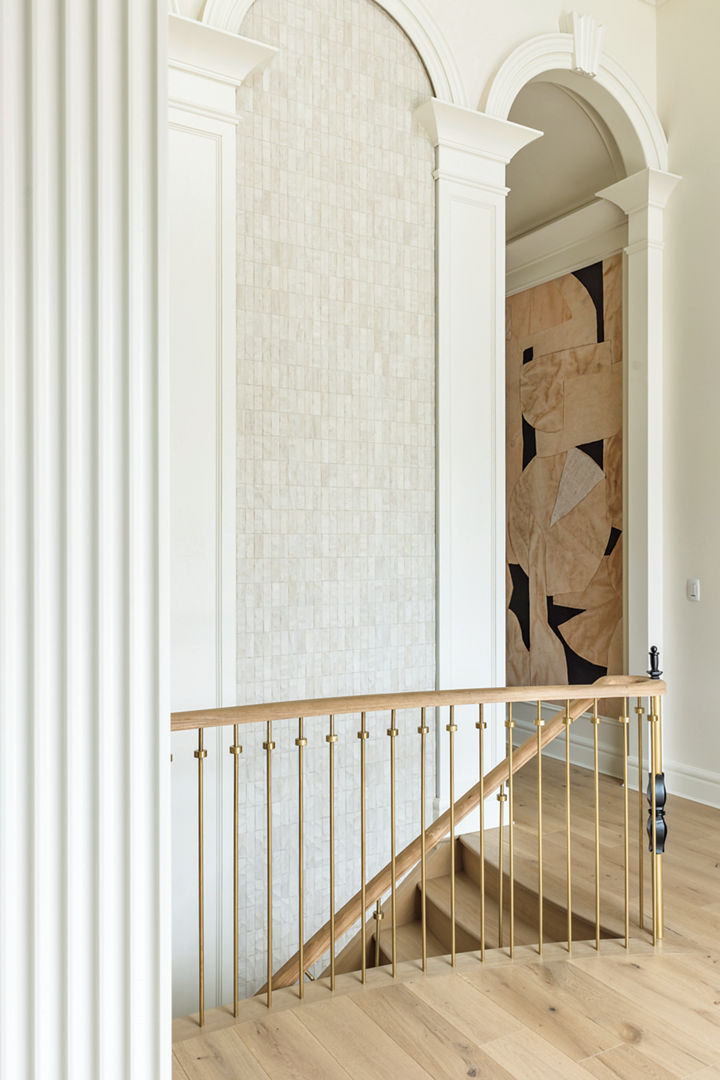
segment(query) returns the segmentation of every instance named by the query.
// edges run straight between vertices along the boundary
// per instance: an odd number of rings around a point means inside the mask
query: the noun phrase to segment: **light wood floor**
[[[629,952],[616,940],[602,940],[599,953],[590,942],[575,943],[571,959],[562,943],[546,943],[542,960],[534,946],[519,947],[512,962],[502,950],[489,950],[484,966],[475,953],[458,956],[455,970],[446,957],[433,957],[424,976],[415,962],[403,963],[394,982],[387,967],[369,971],[365,987],[356,974],[339,976],[334,997],[323,983],[306,984],[306,1001],[298,1003],[297,988],[276,992],[271,1013],[258,998],[244,1003],[238,1022],[224,1008],[211,1011],[202,1035],[191,1017],[174,1023],[174,1080],[270,1080],[352,1078],[359,1080],[462,1077],[573,1078],[720,1078],[720,812],[672,797],[668,805],[669,838],[665,864],[666,937],[656,950],[636,924]],[[604,912],[612,921],[622,918],[622,790],[615,781],[603,779],[601,848]],[[580,900],[585,903],[592,891],[591,774],[574,768],[572,781],[575,809],[573,872]],[[564,879],[564,849],[562,845],[562,776],[558,763],[545,762],[545,855],[548,884]],[[534,770],[526,770],[517,783],[518,859],[532,859],[535,812]],[[633,918],[637,924],[637,873],[632,876]]]

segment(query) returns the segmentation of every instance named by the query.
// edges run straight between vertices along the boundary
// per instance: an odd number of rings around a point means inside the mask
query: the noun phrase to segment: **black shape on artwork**
[[[522,420],[523,452],[522,470],[525,470],[530,463],[535,457],[537,452],[536,445],[536,432],[533,426],[529,424],[523,415]]]
[[[527,348],[523,352],[523,364],[526,364],[530,362],[534,359],[534,349],[532,346]]]
[[[621,530],[611,526],[610,534],[604,554],[605,556],[609,556],[614,550],[621,535]]]
[[[513,586],[509,604],[509,609],[516,617],[520,626],[522,638],[527,650],[530,651],[530,625],[529,602],[529,577],[520,565],[509,563],[509,568]]]
[[[603,268],[602,262],[598,262],[575,272],[572,274],[583,284],[591,298],[596,309],[597,343],[604,342],[604,301]]]
[[[555,604],[552,596],[547,596],[548,623],[562,645],[565,655],[569,684],[588,684],[607,674],[607,667],[602,667],[593,663],[575,652],[566,642],[560,629],[561,625],[575,616],[583,613],[585,609],[576,609]]]
[[[604,469],[604,440],[601,439],[596,441],[578,445],[577,448],[586,454],[598,465],[600,469]]]

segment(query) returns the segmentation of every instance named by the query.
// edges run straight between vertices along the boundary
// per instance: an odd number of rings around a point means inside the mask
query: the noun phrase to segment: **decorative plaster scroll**
[[[572,12],[572,29],[574,45],[574,60],[573,69],[580,74],[593,78],[597,77],[605,36],[605,27],[591,16]]]

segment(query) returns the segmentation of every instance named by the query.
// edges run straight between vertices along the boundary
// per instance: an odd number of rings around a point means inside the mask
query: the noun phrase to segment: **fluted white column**
[[[122,1080],[169,1077],[168,786],[169,750],[165,642],[165,280],[160,192],[164,181],[166,7],[141,0],[3,0],[2,11],[0,215],[2,222],[0,417],[0,882],[0,1076],[16,1079]]]

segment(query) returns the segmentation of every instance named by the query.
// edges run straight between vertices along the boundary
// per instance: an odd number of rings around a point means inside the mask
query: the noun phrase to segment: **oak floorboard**
[[[409,1055],[352,1000],[347,997],[334,1001],[313,1005],[297,1012],[299,1020],[336,1059],[354,1080],[365,1080],[369,1076],[393,1075],[406,1080],[428,1080],[430,1074]]]
[[[359,1005],[375,1023],[391,1036],[397,1044],[436,1080],[453,1080],[460,1077],[472,1076],[482,1080],[501,1080],[513,1075],[500,1068],[476,1042],[467,1038],[461,1030],[413,993],[409,987],[398,986],[356,999]]]
[[[533,1031],[525,1029],[520,1032],[487,1043],[485,1049],[488,1054],[506,1074],[521,1080],[534,1080],[539,1077],[557,1080],[588,1080],[588,1074],[581,1066]]]
[[[484,997],[469,981],[452,974],[416,981],[408,986],[410,991],[443,1016],[452,1018],[452,1023],[467,1037],[479,1045],[505,1034],[509,1034],[522,1029],[521,1023],[491,1000]]]
[[[670,1070],[646,1057],[632,1046],[624,1044],[581,1062],[584,1069],[598,1080],[681,1080],[682,1074]]]
[[[269,1075],[260,1065],[248,1048],[239,1040],[237,1028],[228,1028],[183,1041],[175,1047],[175,1056],[190,1080],[236,1080],[241,1077],[245,1080],[268,1080]]]
[[[339,1080],[350,1075],[333,1056],[303,1024],[294,1012],[289,1011],[258,1021],[250,1021],[235,1028],[238,1037],[262,1067],[270,1080],[296,1080],[307,1077],[313,1080]],[[244,1074],[239,1075],[245,1080]]]

